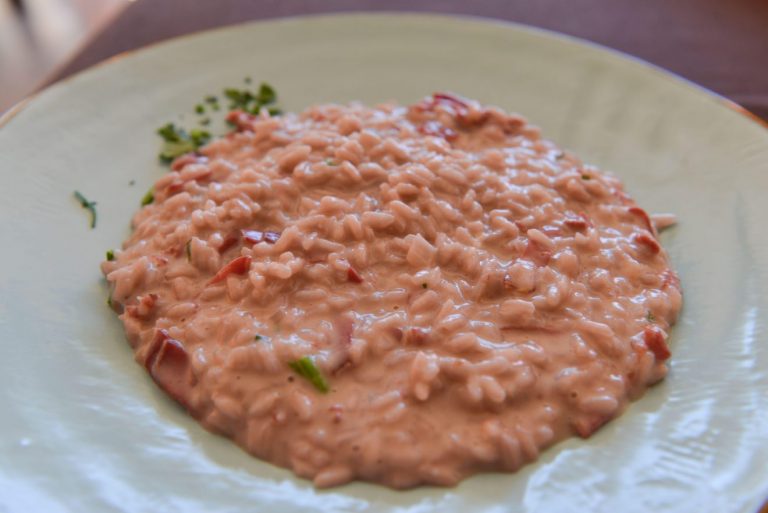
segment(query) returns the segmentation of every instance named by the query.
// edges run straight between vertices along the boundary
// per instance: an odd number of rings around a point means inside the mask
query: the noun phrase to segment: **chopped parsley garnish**
[[[164,140],[159,156],[160,160],[166,164],[171,162],[176,158],[185,154],[195,152],[210,141],[212,135],[204,129],[198,128],[187,131],[173,123],[168,123],[157,130],[158,135]],[[224,97],[230,102],[229,106],[230,110],[238,109],[256,115],[264,108],[272,116],[282,115],[282,110],[274,105],[277,100],[277,94],[274,88],[266,83],[260,83],[257,89],[243,88],[227,88],[223,92]],[[219,96],[214,95],[206,95],[203,100],[195,105],[194,110],[200,117],[196,120],[203,128],[211,123],[211,117],[205,114],[220,110]],[[250,77],[246,77],[245,83],[250,85],[252,81]],[[231,122],[227,120],[227,124],[234,126]]]
[[[230,100],[230,109],[239,109],[254,114],[258,114],[262,107],[267,107],[270,115],[278,115],[282,112],[277,107],[268,107],[277,101],[277,94],[273,87],[265,83],[261,83],[257,92],[255,93],[247,89],[243,89],[229,88],[224,90],[224,96]]]
[[[163,138],[164,143],[160,153],[160,159],[166,163],[181,155],[195,151],[210,140],[210,134],[206,131],[198,129],[191,130],[189,134],[184,130],[175,126],[173,123],[169,123],[157,130],[157,133]]]
[[[423,289],[427,289],[428,288],[428,284],[425,282],[426,283],[422,283],[422,285],[421,285]]]
[[[186,242],[185,247],[185,253],[187,261],[191,261],[191,239],[190,239]]]
[[[591,176],[587,174],[582,174],[581,177],[584,180],[590,180],[591,178]]]
[[[257,341],[261,341],[263,337],[261,335],[257,334],[254,336],[254,340]]]
[[[654,323],[656,319],[653,313],[649,310],[646,317],[647,321],[651,323]]]
[[[114,250],[111,250],[111,249],[106,251],[106,260],[109,261],[114,261],[115,259],[115,257]]]
[[[83,208],[89,211],[91,219],[90,226],[91,229],[95,228],[97,220],[96,205],[96,201],[90,201],[86,198],[78,191],[74,191],[74,196],[79,202],[82,207]]]
[[[306,379],[318,390],[322,393],[326,393],[330,390],[325,379],[322,375],[311,357],[306,356],[289,363],[289,367],[300,376]]]
[[[144,206],[151,204],[154,200],[154,188],[150,188],[149,190],[142,199],[141,201],[141,205]]]
[[[273,87],[266,83],[261,83],[258,94],[258,101],[264,104],[271,104],[275,102],[277,98],[277,94]]]
[[[328,158],[326,159],[325,160],[325,164],[331,166],[336,166],[337,164],[332,158]]]

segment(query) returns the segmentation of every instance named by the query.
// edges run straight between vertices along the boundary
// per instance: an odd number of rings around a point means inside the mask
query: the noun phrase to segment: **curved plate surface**
[[[753,512],[768,494],[768,238],[764,232],[768,214],[768,130],[725,107],[723,101],[652,67],[590,45],[535,30],[477,20],[428,16],[346,15],[256,23],[182,38],[95,68],[44,91],[0,130],[0,239],[4,248],[0,255],[0,412],[0,510],[15,512],[265,511],[538,512],[584,511]],[[164,171],[155,161],[159,143],[154,129],[184,113],[188,124],[195,118],[191,108],[205,95],[242,82],[245,75],[274,84],[286,109],[299,109],[317,102],[361,100],[413,102],[435,90],[450,90],[521,113],[543,128],[547,137],[623,179],[629,192],[649,211],[677,213],[680,224],[662,236],[682,280],[687,304],[672,339],[673,357],[669,378],[591,439],[562,442],[519,473],[478,475],[453,489],[424,488],[401,493],[362,483],[322,492],[287,472],[251,458],[229,441],[207,433],[163,395],[134,362],[118,321],[104,306],[106,291],[97,267],[106,249],[118,246],[128,232],[128,222],[146,188]],[[98,227],[90,231],[87,216],[71,196],[75,188],[98,203]]]

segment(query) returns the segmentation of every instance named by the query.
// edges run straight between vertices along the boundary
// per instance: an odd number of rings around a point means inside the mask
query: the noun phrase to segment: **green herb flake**
[[[211,139],[211,135],[208,131],[200,129],[194,129],[190,131],[189,136],[196,149],[206,144]]]
[[[330,158],[326,158],[324,162],[325,162],[326,165],[331,166],[336,166],[338,165],[334,159]]]
[[[78,191],[74,190],[74,196],[78,201],[83,208],[89,211],[91,219],[90,226],[91,229],[95,228],[97,220],[96,203],[95,201],[90,201],[86,198]]]
[[[161,161],[168,163],[177,157],[195,151],[210,140],[210,133],[204,130],[198,129],[192,130],[189,134],[184,130],[175,126],[173,123],[169,123],[157,130],[157,133],[163,138],[164,142],[159,155]]]
[[[214,95],[209,95],[204,98],[204,102],[210,104],[218,103],[218,97]]]
[[[276,92],[272,86],[266,83],[261,83],[259,88],[258,97],[257,95],[258,102],[264,105],[271,104],[275,102],[277,98]]]
[[[244,78],[244,82],[247,84],[250,84],[252,82],[252,78],[249,76],[248,76]]]
[[[115,257],[114,250],[111,249],[106,251],[106,260],[109,261],[114,261],[115,259]]]
[[[185,244],[185,252],[186,258],[188,262],[191,261],[191,239],[189,239]]]
[[[254,336],[254,340],[256,341],[260,341],[264,338],[261,335],[257,334]]]
[[[656,319],[653,313],[649,310],[647,313],[647,314],[646,318],[649,323],[653,323],[657,320]]]
[[[154,188],[150,188],[146,194],[144,196],[141,201],[141,205],[144,206],[151,204],[154,200]]]
[[[255,98],[251,92],[247,90],[241,90],[234,88],[227,88],[224,91],[224,96],[230,100],[230,109],[241,109],[248,110],[250,105],[255,99]]]
[[[106,301],[107,306],[108,304],[108,307],[112,308],[112,299],[109,295]]]
[[[316,389],[322,393],[326,393],[330,390],[325,379],[322,375],[311,357],[306,356],[289,363],[289,367],[300,376],[308,380]]]
[[[195,112],[198,114],[203,114],[205,113],[205,109],[204,105],[200,104],[197,104],[195,108]]]
[[[591,178],[591,176],[587,174],[582,174],[581,176],[582,180],[590,180]]]
[[[423,289],[427,289],[428,288],[428,284],[425,282],[426,283],[422,283],[422,285],[421,285]]]
[[[183,132],[183,130],[177,129],[173,123],[168,123],[157,130],[158,135],[162,137],[165,142],[181,142],[181,135]]]
[[[206,118],[202,118],[199,122],[201,125],[206,126],[210,124],[211,120],[209,117],[204,117]]]
[[[283,114],[283,112],[280,108],[274,107],[269,107],[268,106],[267,111],[271,117],[273,117],[278,116]]]

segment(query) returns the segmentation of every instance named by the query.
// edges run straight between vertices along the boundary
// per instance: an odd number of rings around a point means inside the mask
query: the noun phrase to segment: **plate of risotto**
[[[0,488],[3,511],[239,511],[243,510],[456,512],[649,511],[755,512],[768,495],[768,339],[765,329],[768,249],[761,222],[766,216],[768,130],[736,105],[654,67],[594,45],[526,27],[462,18],[394,14],[322,16],[248,24],[182,37],[91,68],[40,93],[0,119],[0,164],[7,194],[3,203],[0,332],[4,344]]]

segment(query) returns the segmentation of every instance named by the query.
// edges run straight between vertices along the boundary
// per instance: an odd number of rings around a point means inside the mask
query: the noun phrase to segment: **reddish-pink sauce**
[[[182,156],[155,186],[155,202],[141,209],[134,218],[135,231],[114,260],[101,264],[132,348],[153,379],[207,428],[230,437],[254,455],[286,468],[324,488],[359,478],[400,488],[424,484],[451,485],[480,470],[513,471],[538,457],[540,450],[572,434],[588,437],[666,374],[667,336],[681,306],[679,282],[657,237],[655,222],[624,193],[618,180],[565,154],[521,118],[442,92],[410,108],[325,105],[277,118],[232,113],[238,131],[208,144],[198,156]],[[327,394],[292,369],[307,356],[329,387]],[[662,216],[659,227],[673,221]]]

